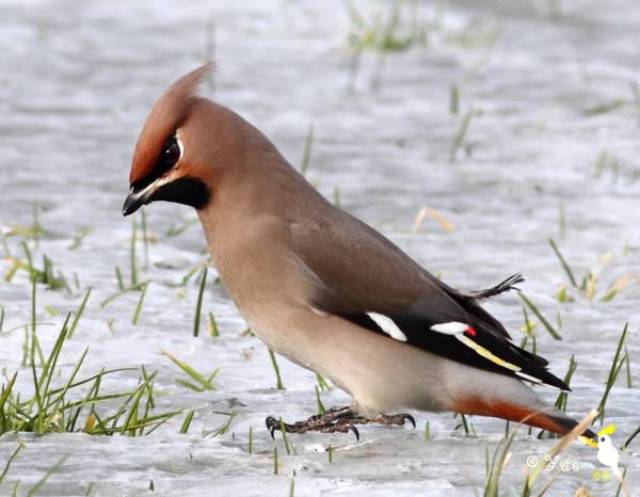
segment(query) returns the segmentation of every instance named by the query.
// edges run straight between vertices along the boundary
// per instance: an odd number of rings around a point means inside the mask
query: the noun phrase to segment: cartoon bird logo
[[[590,440],[588,445],[598,449],[597,460],[603,465],[607,467],[603,470],[599,469],[594,470],[592,476],[597,481],[606,481],[610,480],[609,471],[610,469],[616,477],[623,485],[625,495],[629,495],[624,487],[623,475],[620,469],[619,464],[620,455],[618,450],[612,443],[611,436],[616,430],[615,424],[610,424],[600,429],[597,435],[597,442]]]

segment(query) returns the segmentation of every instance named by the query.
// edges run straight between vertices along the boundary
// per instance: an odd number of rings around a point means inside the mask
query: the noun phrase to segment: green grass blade
[[[571,284],[574,288],[578,287],[575,277],[571,268],[561,253],[556,243],[553,238],[549,238],[548,241],[551,247],[558,258],[566,274],[569,279]]]
[[[58,397],[52,400],[46,405],[47,410],[58,407],[60,403],[63,403],[67,392],[68,392],[72,385],[74,380],[78,373],[89,351],[89,347],[86,347],[81,355],[79,359],[76,363],[65,385],[61,391],[55,391],[55,393],[47,390],[47,397],[52,399],[55,394]]]
[[[125,289],[124,282],[121,270],[117,265],[115,268],[115,272],[117,283],[118,288],[121,292]]]
[[[132,227],[130,247],[130,283],[132,287],[136,286],[138,283],[137,256],[136,253],[137,231],[137,222],[135,217],[132,217]]]
[[[132,319],[132,325],[138,325],[142,309],[147,291],[149,284],[148,282],[143,285],[137,305],[136,305]]]
[[[472,119],[475,113],[475,109],[469,109],[463,117],[463,118],[458,129],[455,134],[450,148],[449,155],[449,163],[455,163],[456,159],[459,149],[464,145],[465,138]]]
[[[325,406],[322,402],[320,395],[320,390],[318,386],[319,385],[315,385],[316,402],[317,406],[317,411],[318,415],[322,415],[325,414],[326,410]]]
[[[288,438],[283,419],[280,417],[279,421],[280,431],[282,435],[287,455],[291,455],[291,448],[289,444]]]
[[[308,170],[310,164],[311,154],[314,138],[314,126],[310,125],[308,129],[307,135],[305,141],[303,155],[300,170],[301,174],[305,177]]]
[[[199,289],[196,304],[195,314],[194,319],[193,336],[198,338],[200,325],[202,307],[203,297],[207,278],[208,268],[206,264],[201,273]]]
[[[220,335],[218,325],[216,320],[215,317],[212,312],[208,312],[208,326],[209,336],[212,337],[217,337]],[[1,331],[1,326],[0,329]]]
[[[171,354],[165,351],[161,351],[161,352],[201,387],[200,392],[202,389],[209,390],[214,390],[215,386],[211,382],[217,374],[219,370],[217,369],[207,378],[185,362],[177,358]]]
[[[147,280],[126,288],[118,291],[108,297],[100,303],[100,307],[104,308],[111,303],[120,297],[130,292],[134,291],[143,290],[141,289],[150,282]]]
[[[484,497],[498,497],[499,485],[500,478],[505,465],[510,447],[516,432],[514,431],[502,440],[498,445],[490,464],[485,483]]]
[[[194,416],[195,411],[194,410],[190,410],[185,417],[185,418],[183,422],[179,431],[180,434],[187,434],[188,432]]]
[[[521,299],[524,303],[533,313],[540,321],[544,327],[549,333],[551,336],[557,340],[562,340],[561,336],[557,331],[543,315],[537,307],[523,292],[519,291],[518,294]]]
[[[276,377],[276,388],[279,390],[285,390],[282,380],[279,367],[274,353],[272,349],[269,348],[268,350],[272,366],[274,370]]]
[[[48,470],[46,472],[36,484],[26,493],[25,497],[34,497],[37,493],[44,485],[51,475],[60,469],[64,464],[68,456],[64,456],[52,467]]]
[[[619,340],[617,346],[608,376],[604,391],[598,409],[599,414],[597,418],[601,424],[604,420],[606,403],[611,389],[615,383],[618,375],[624,363],[624,357],[621,357],[621,353],[626,340],[628,328],[628,323],[625,324]]]
[[[19,454],[25,447],[20,441],[16,449],[9,457],[0,476],[0,487],[4,479],[8,473],[11,465],[16,458]]]
[[[87,303],[92,291],[90,286],[87,290],[75,315],[73,321],[69,330],[68,336],[70,339],[73,335],[77,327],[81,317],[85,309]]]
[[[142,228],[143,245],[144,265],[144,270],[147,271],[149,263],[149,238],[147,226],[146,214],[146,210],[141,208]]]

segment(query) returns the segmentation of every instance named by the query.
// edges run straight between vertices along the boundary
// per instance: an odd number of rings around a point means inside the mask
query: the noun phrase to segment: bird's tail
[[[524,424],[542,429],[556,434],[565,435],[575,428],[578,422],[556,408],[546,407],[531,407],[504,400],[493,399],[489,400],[476,397],[467,397],[456,402],[453,409],[456,412],[467,414],[495,417]],[[581,435],[590,439],[596,438],[596,434],[587,428]]]
[[[494,297],[508,291],[516,289],[515,285],[524,282],[524,278],[519,272],[510,276],[501,282],[494,286],[483,290],[464,292],[465,296],[478,300]]]

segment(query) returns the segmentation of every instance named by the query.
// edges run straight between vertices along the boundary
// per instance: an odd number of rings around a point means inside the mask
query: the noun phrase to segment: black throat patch
[[[209,202],[211,194],[206,184],[199,179],[188,176],[184,176],[162,186],[151,195],[149,201],[168,201],[190,206],[198,210],[204,208]]]

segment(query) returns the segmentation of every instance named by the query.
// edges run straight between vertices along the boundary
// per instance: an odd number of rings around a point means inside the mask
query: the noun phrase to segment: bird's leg
[[[381,414],[371,418],[361,417],[357,417],[351,421],[356,424],[368,424],[372,423],[386,425],[396,425],[400,426],[404,425],[407,420],[412,424],[415,429],[416,423],[414,418],[412,415],[405,413],[401,413],[393,415]]]
[[[404,413],[393,415],[381,414],[371,418],[359,416],[352,407],[344,407],[342,408],[333,408],[320,415],[316,415],[312,416],[306,420],[290,424],[282,422],[271,416],[266,419],[266,424],[273,438],[274,431],[283,429],[288,433],[305,433],[309,431],[318,431],[324,433],[331,433],[340,432],[345,433],[352,431],[359,440],[359,433],[355,425],[358,424],[368,424],[373,423],[387,425],[404,425],[407,420],[416,428],[415,419],[409,414]]]
[[[351,407],[343,407],[341,408],[333,408],[320,415],[316,415],[312,416],[306,420],[297,422],[291,424],[282,422],[274,417],[270,416],[266,419],[266,424],[273,438],[274,431],[283,429],[288,433],[305,433],[309,431],[318,431],[324,433],[332,433],[339,432],[346,433],[352,430],[358,439],[359,437],[358,431],[353,425],[352,420],[356,418],[356,414]]]

